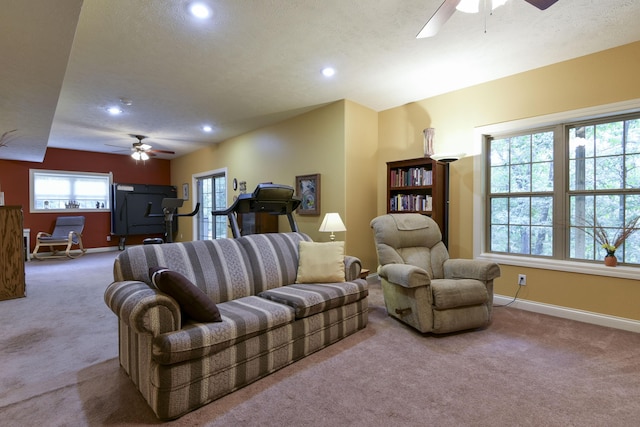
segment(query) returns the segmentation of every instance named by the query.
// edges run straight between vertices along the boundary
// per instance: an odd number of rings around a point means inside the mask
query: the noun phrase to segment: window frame
[[[113,180],[113,176],[112,172],[106,173],[94,172],[70,171],[39,169],[29,169],[29,212],[34,214],[45,213],[64,213],[87,212],[111,212],[111,195]],[[34,188],[35,184],[35,175],[42,174],[66,176],[89,177],[99,177],[108,179],[108,184],[105,208],[94,208],[44,209],[35,208],[35,192]]]
[[[488,165],[485,139],[487,135],[503,135],[521,133],[525,130],[531,130],[562,126],[564,131],[565,124],[604,118],[608,116],[619,116],[640,112],[640,98],[626,101],[579,109],[488,125],[474,128],[474,135],[472,155],[474,159],[474,182],[476,187],[473,193],[473,253],[475,258],[493,261],[500,264],[604,276],[637,279],[638,266],[619,266],[614,269],[599,263],[569,259],[557,259],[524,255],[501,254],[488,252],[487,248],[489,228],[487,218],[488,195],[486,186],[488,170]],[[561,194],[565,193],[567,175],[564,164],[566,153],[557,153],[566,149],[560,144],[555,144],[554,175],[560,174],[562,182]],[[567,233],[556,233],[563,241],[554,240],[554,244],[566,246]],[[563,204],[563,210],[568,208],[568,195],[554,202]]]

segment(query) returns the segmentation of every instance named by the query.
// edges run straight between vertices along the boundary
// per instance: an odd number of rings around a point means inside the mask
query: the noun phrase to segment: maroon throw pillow
[[[171,296],[177,301],[185,315],[194,320],[201,322],[222,322],[221,316],[214,301],[210,298],[200,289],[181,274],[164,267],[150,267],[149,274],[152,284],[159,290]]]

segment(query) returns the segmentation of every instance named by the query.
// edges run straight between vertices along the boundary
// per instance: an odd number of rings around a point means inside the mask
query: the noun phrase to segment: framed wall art
[[[188,183],[184,183],[182,186],[182,198],[186,201],[190,200],[189,199],[189,185]]]
[[[296,176],[296,194],[302,201],[296,212],[300,215],[320,215],[320,199],[321,191],[320,174],[308,175]]]

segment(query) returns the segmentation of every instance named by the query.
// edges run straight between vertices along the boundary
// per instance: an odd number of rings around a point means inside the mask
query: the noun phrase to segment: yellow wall
[[[318,229],[326,212],[338,212],[345,223],[348,232],[337,234],[337,239],[346,241],[346,253],[374,263],[375,253],[371,245],[362,245],[361,239],[375,210],[375,183],[372,177],[375,172],[373,160],[377,143],[377,113],[350,101],[339,101],[274,125],[257,130],[202,149],[172,161],[172,184],[179,186],[192,180],[192,175],[227,167],[228,175],[228,204],[232,205],[235,194],[231,185],[233,178],[247,182],[247,192],[252,192],[258,183],[270,182],[295,186],[295,176],[319,173],[321,177],[321,214],[316,216],[295,215],[299,230],[310,235],[314,241],[329,241],[328,233],[320,233]],[[178,240],[185,241],[192,240],[192,218],[179,218],[180,235]],[[279,219],[279,231],[290,231],[289,223],[284,216]],[[185,204],[184,213],[193,208],[193,197]],[[369,214],[361,209],[369,205]],[[350,126],[345,126],[345,120],[348,116]],[[372,240],[370,233],[364,237]]]
[[[377,170],[378,122],[378,114],[374,111],[353,102],[346,102],[345,118],[346,179],[346,214],[347,242],[346,253],[359,257],[363,267],[375,273],[377,266],[377,257],[373,243],[373,234],[369,224],[376,214]]]
[[[422,129],[433,126],[436,130],[435,152],[474,152],[473,128],[492,124],[640,98],[640,86],[637,81],[640,74],[640,42],[632,44],[568,61],[391,109],[379,114],[378,213],[385,213],[385,161],[422,156]],[[496,280],[496,294],[513,295],[516,290],[517,273],[527,274],[527,285],[519,296],[529,300],[640,320],[640,282],[631,280],[502,265],[502,278]],[[450,252],[453,257],[473,257],[473,195],[480,192],[481,183],[474,181],[474,162],[471,156],[451,164]]]

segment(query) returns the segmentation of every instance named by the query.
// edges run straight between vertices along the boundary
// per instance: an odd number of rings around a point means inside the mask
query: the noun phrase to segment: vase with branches
[[[606,228],[601,225],[598,221],[595,221],[594,233],[593,236],[596,240],[606,252],[605,259],[605,264],[614,266],[618,263],[615,254],[616,250],[635,232],[638,230],[638,226],[640,222],[640,216],[636,216],[625,223],[623,227],[619,228],[613,238],[610,239]],[[608,261],[607,258],[614,258]]]

